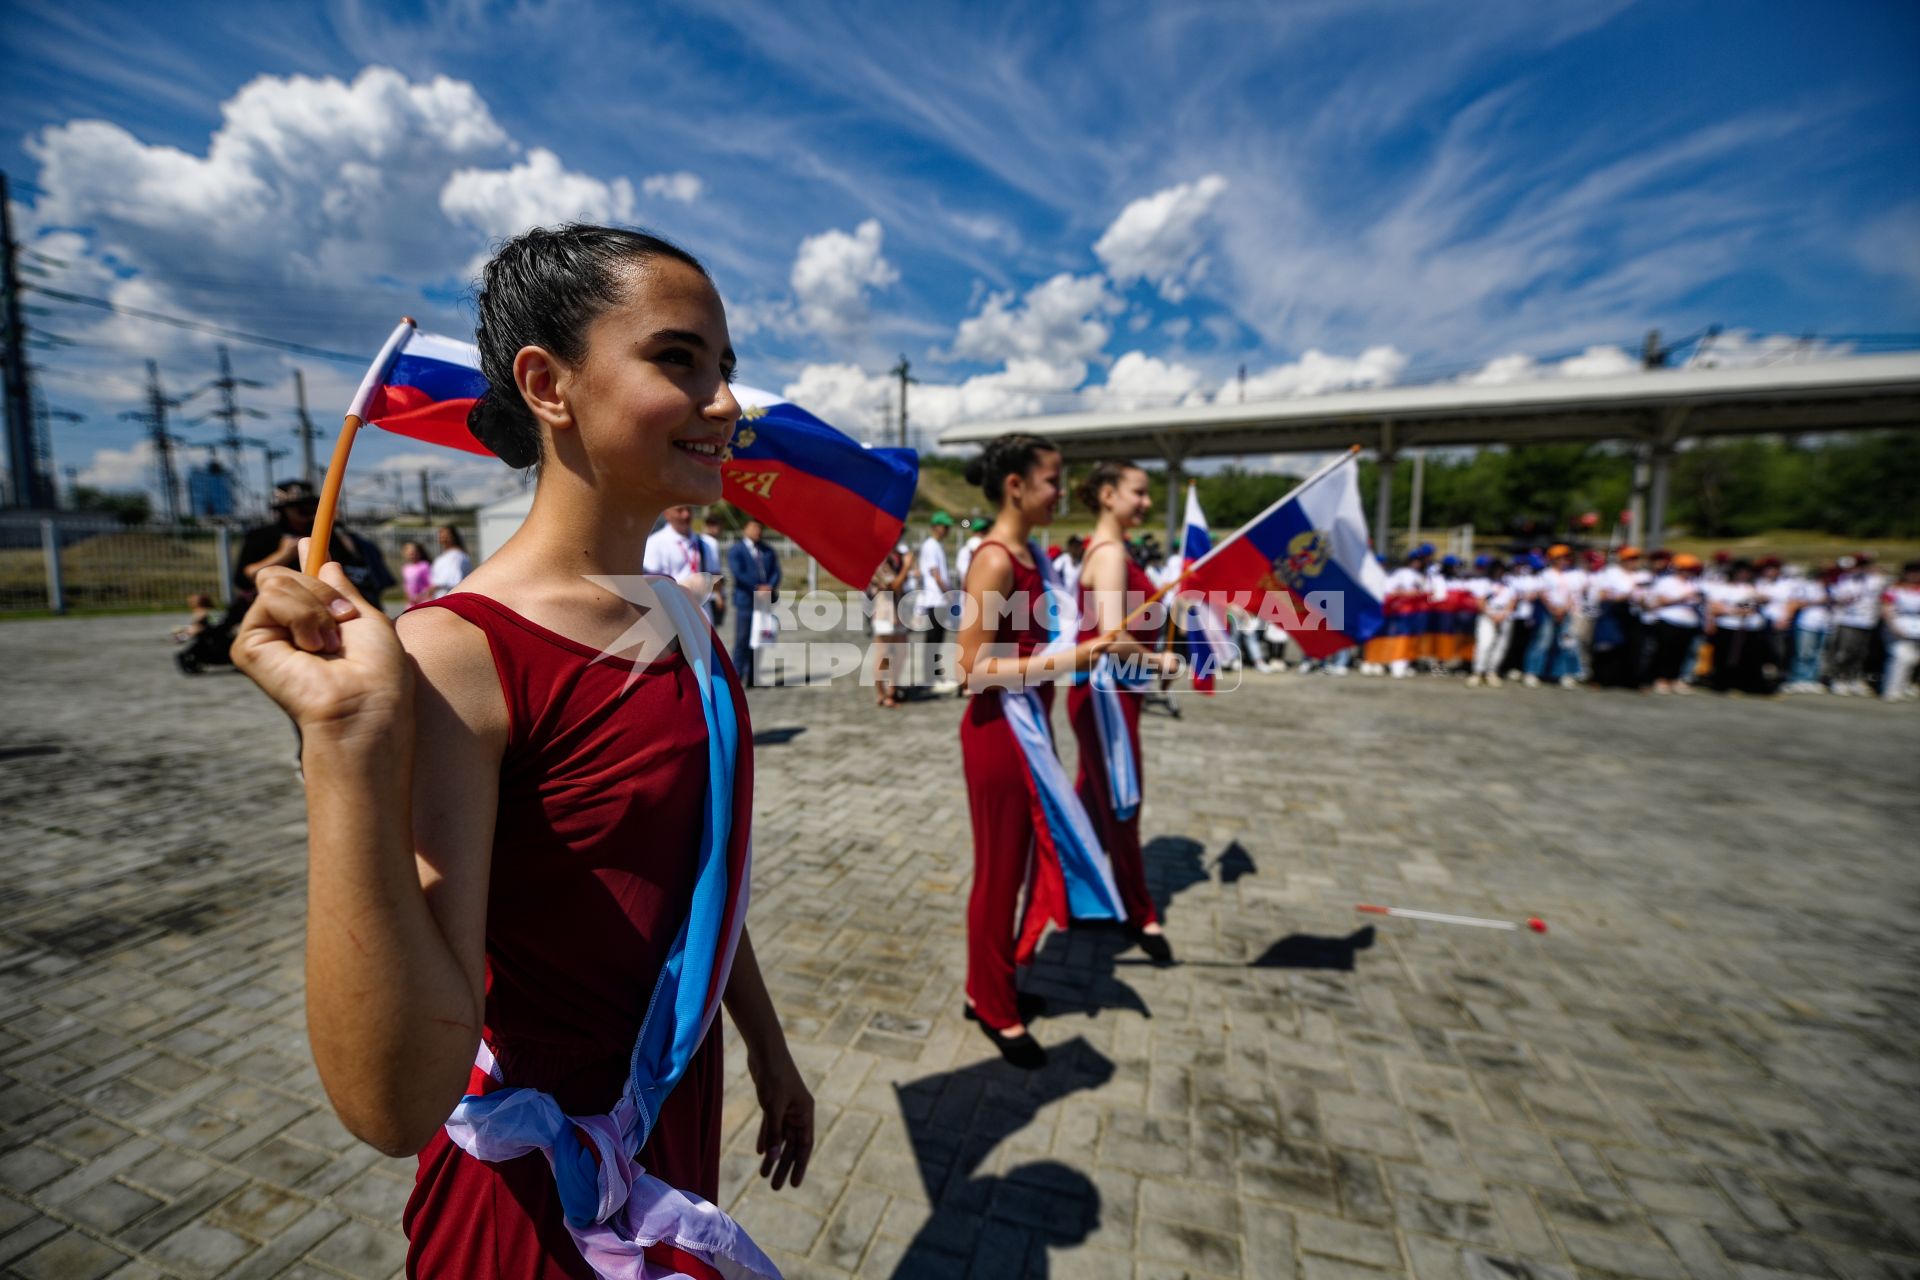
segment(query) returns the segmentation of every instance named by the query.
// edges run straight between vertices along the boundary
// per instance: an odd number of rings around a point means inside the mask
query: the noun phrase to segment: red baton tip
[[[1536,933],[1545,934],[1548,928],[1546,922],[1542,919],[1538,917],[1529,917],[1527,921],[1527,927]]]

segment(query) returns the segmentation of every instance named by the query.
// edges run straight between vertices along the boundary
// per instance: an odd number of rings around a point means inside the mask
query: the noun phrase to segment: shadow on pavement
[[[1034,1073],[1021,1072],[993,1058],[894,1087],[932,1213],[895,1267],[894,1280],[967,1276],[1045,1276],[1050,1274],[1048,1252],[1080,1244],[1100,1225],[1099,1191],[1085,1175],[1052,1159],[1024,1163],[999,1174],[976,1176],[999,1145],[1031,1124],[1041,1109],[1078,1091],[1099,1087],[1112,1078],[1115,1066],[1080,1036],[1050,1049],[1048,1066]]]
[[[1293,934],[1274,942],[1259,957],[1247,962],[1212,960],[1176,959],[1174,967],[1238,969],[1298,969],[1352,971],[1356,968],[1356,953],[1373,947],[1376,932],[1372,926],[1366,926],[1345,937]],[[1142,957],[1114,961],[1119,966],[1147,966],[1153,963]]]

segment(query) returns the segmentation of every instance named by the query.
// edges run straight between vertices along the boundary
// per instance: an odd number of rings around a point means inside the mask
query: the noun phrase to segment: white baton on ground
[[[1360,904],[1355,908],[1360,912],[1436,922],[1513,931],[1522,927],[1519,923],[1503,920],[1456,915],[1369,904]],[[1540,917],[1528,917],[1524,927],[1534,932],[1543,934],[1547,932],[1547,924]]]

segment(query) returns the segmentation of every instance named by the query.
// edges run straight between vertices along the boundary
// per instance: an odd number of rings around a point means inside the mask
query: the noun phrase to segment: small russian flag
[[[408,319],[398,325],[358,390],[349,413],[384,430],[437,445],[493,456],[469,431],[467,424],[468,413],[488,389],[476,345],[459,340],[422,332]]]

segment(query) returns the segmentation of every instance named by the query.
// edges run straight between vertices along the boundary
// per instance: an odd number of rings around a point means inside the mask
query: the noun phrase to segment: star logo
[[[623,695],[635,684],[644,669],[670,652],[680,638],[669,610],[659,595],[668,591],[685,593],[683,588],[667,577],[643,575],[586,575],[587,580],[613,593],[635,607],[637,618],[625,631],[597,655],[594,661],[622,661],[632,664],[621,690]],[[710,631],[701,626],[693,640],[700,648],[699,653],[689,655],[690,659],[707,657],[711,639]]]

